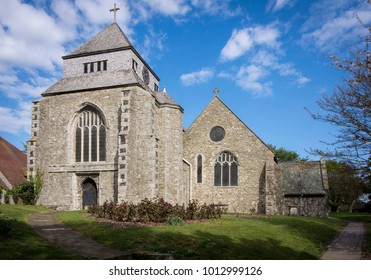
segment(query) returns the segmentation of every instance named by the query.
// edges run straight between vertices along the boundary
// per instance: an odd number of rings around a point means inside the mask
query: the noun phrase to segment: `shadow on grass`
[[[75,259],[78,258],[64,251],[55,245],[48,242],[42,238],[33,230],[31,226],[24,222],[13,219],[10,222],[11,230],[9,234],[0,236],[0,259],[5,260],[50,260]]]
[[[224,235],[217,235],[202,231],[197,231],[191,236],[178,233],[153,233],[153,241],[166,239],[170,241],[158,249],[163,253],[171,253],[175,259],[186,259],[219,260],[217,259],[225,260],[229,259],[242,260],[248,259],[253,260],[293,260],[298,259],[304,260],[317,259],[317,257],[309,253],[283,246],[281,242],[273,238],[261,239],[254,239],[252,240],[243,238],[236,240]]]
[[[254,223],[255,230],[250,232],[248,223],[244,223],[242,227],[234,229],[242,233],[232,234],[226,232],[228,224],[217,233],[213,230],[213,224],[199,224],[197,229],[189,230],[193,225],[173,226],[175,227],[163,226],[132,228],[117,228],[94,221],[90,218],[85,218],[86,222],[76,220],[68,224],[83,234],[105,245],[128,252],[142,251],[164,253],[169,253],[176,259],[221,259],[292,260],[309,260],[318,259],[323,253],[323,243],[329,242],[336,234],[339,227],[339,222],[333,221],[328,225],[317,221],[318,220],[308,221],[295,220],[283,217],[283,219],[263,219]],[[275,228],[285,228],[276,238]],[[285,233],[290,236],[282,237]],[[262,234],[258,234],[261,227]],[[241,221],[233,221],[238,224]],[[303,245],[299,242],[308,244]]]
[[[279,227],[284,227],[288,231],[294,234],[296,234],[307,240],[311,240],[314,244],[319,244],[323,247],[329,245],[332,241],[341,231],[345,227],[347,223],[342,221],[335,221],[325,218],[300,217],[300,216],[283,216],[273,219],[267,219],[266,222],[272,225]]]

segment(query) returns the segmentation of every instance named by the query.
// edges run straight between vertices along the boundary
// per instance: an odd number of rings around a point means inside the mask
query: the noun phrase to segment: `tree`
[[[294,151],[288,150],[282,147],[281,148],[277,148],[275,145],[269,144],[268,143],[268,147],[274,152],[276,157],[279,162],[284,162],[295,161],[306,160],[308,159],[300,158],[300,157],[298,153]]]
[[[30,177],[30,181],[33,185],[34,193],[34,204],[36,204],[39,198],[43,185],[44,177],[44,173],[38,169],[37,170],[35,175]]]
[[[328,200],[331,208],[331,212],[336,212],[341,205],[347,205],[348,211],[352,213],[352,208],[354,204],[360,196],[362,194],[365,192],[365,185],[361,178],[357,176],[357,172],[355,168],[349,164],[332,160],[326,162],[326,166],[328,178],[329,190],[328,196],[329,196]]]
[[[313,150],[313,152],[327,158],[332,158],[341,161],[349,162],[357,168],[363,178],[370,178],[371,160],[371,57],[370,49],[371,35],[371,27],[363,25],[368,34],[362,38],[364,47],[355,47],[349,51],[349,59],[342,59],[334,55],[329,57],[332,61],[335,67],[347,73],[347,77],[343,79],[343,85],[337,85],[331,95],[327,94],[323,94],[321,100],[317,102],[320,107],[325,113],[310,113],[315,120],[326,122],[338,128],[338,134],[334,143],[328,143],[334,147],[331,151]],[[367,1],[371,6],[371,0]]]

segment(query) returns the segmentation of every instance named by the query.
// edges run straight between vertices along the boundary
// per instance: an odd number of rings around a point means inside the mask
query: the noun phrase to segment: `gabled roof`
[[[100,32],[91,39],[78,48],[68,55],[64,56],[63,59],[66,59],[81,56],[90,55],[96,53],[106,52],[118,50],[128,48],[133,48],[132,44],[120,28],[117,23],[113,23]]]
[[[213,98],[205,108],[192,123],[185,132],[186,132],[191,129],[193,125],[204,113],[210,107],[212,103],[217,102],[220,104],[218,105],[224,106],[227,110],[231,112],[233,116],[247,128],[263,145],[267,147],[267,149],[271,151],[274,155],[275,154],[272,150],[259,136],[255,134],[255,132],[250,129],[232,110],[217,96],[214,96]]]
[[[26,180],[27,170],[27,155],[12,145],[0,136],[0,185],[7,189],[14,187]]]

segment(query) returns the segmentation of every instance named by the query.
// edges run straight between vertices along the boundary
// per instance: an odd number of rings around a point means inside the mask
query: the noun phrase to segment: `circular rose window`
[[[225,132],[224,128],[223,128],[219,126],[216,126],[212,128],[210,132],[210,139],[215,142],[219,142],[223,140],[225,136]]]

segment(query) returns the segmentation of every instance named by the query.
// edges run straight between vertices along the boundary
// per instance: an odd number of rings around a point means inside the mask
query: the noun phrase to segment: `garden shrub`
[[[167,220],[167,222],[171,225],[179,225],[183,224],[183,222],[182,218],[178,217],[180,216],[170,215]]]
[[[15,204],[20,204],[33,205],[35,204],[34,183],[30,181],[25,181],[17,186],[16,188],[7,191],[8,195],[12,195]]]
[[[167,222],[171,224],[180,224],[185,220],[205,219],[220,218],[223,212],[221,205],[215,204],[205,205],[207,204],[200,205],[197,200],[191,201],[186,207],[183,205],[173,205],[167,202],[162,198],[158,198],[151,200],[146,198],[137,204],[124,202],[117,204],[111,201],[106,201],[100,206],[96,205],[89,208],[88,212],[97,217],[110,219],[122,222],[138,222],[149,223],[147,222],[162,223]]]

